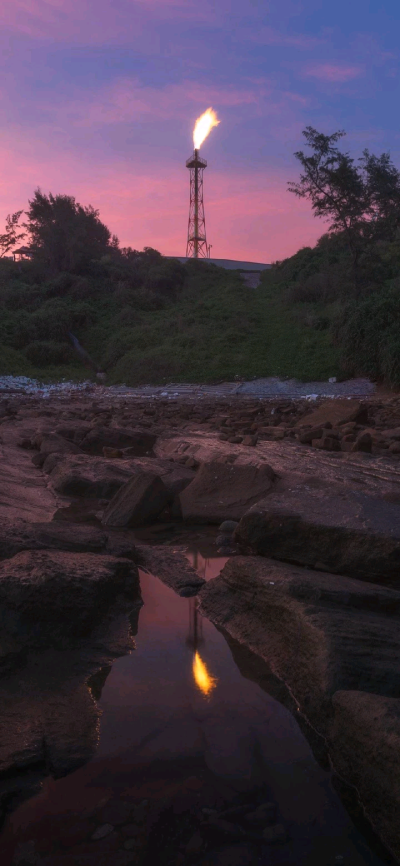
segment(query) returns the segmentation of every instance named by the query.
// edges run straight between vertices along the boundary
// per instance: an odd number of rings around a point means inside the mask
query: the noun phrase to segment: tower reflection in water
[[[211,675],[206,665],[199,652],[199,647],[204,643],[202,618],[198,610],[196,597],[188,598],[189,608],[189,628],[186,643],[193,651],[192,671],[195,684],[202,694],[208,697],[215,688],[217,684],[218,680]],[[189,559],[193,559],[192,565],[197,571],[198,567],[198,556],[196,551]],[[206,559],[204,570],[206,570],[207,562]]]

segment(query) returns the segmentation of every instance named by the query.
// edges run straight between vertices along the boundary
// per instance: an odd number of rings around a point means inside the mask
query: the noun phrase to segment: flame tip
[[[220,122],[215,111],[210,106],[196,121],[193,133],[194,146],[195,150],[199,149],[213,127],[217,126]]]

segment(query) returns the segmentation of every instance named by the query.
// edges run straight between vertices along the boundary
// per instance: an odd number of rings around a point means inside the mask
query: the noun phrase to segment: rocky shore
[[[325,739],[334,768],[356,791],[373,826],[396,857],[400,858],[400,569],[400,397],[372,397],[367,400],[256,400],[250,397],[163,399],[55,395],[43,402],[37,395],[11,394],[0,400],[0,613],[2,628],[0,652],[5,732],[17,714],[26,718],[25,728],[1,738],[0,801],[5,811],[24,796],[20,778],[11,771],[32,768],[31,787],[47,772],[63,774],[80,765],[95,747],[98,716],[90,682],[133,644],[135,612],[141,604],[138,567],[157,575],[181,595],[199,595],[201,612],[248,650],[269,664],[272,674],[289,688],[302,713]],[[219,577],[205,583],[177,550],[137,542],[135,530],[154,522],[220,525],[219,548],[231,557]],[[65,740],[61,710],[58,731],[52,728],[54,700],[61,707],[75,701],[82,727]],[[56,678],[53,654],[70,652],[76,678]],[[36,682],[32,664],[38,652],[43,664],[43,683],[54,682],[55,693]]]

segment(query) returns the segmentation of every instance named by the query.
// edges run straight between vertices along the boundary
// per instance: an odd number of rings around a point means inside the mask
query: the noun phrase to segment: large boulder
[[[249,509],[242,518],[235,532],[235,539],[246,551],[327,571],[400,588],[400,504],[364,494],[345,487],[328,488],[323,484],[312,486],[302,484],[270,495]]]
[[[139,458],[118,460],[83,455],[61,458],[53,464],[45,463],[44,469],[49,470],[53,489],[64,495],[82,497],[89,499],[111,499],[126,482],[136,475],[145,471],[153,472],[161,477],[170,494],[170,502],[177,500],[180,492],[189,485],[195,476],[195,472],[191,469],[169,460],[145,457]]]
[[[356,688],[394,697],[400,693],[400,592],[341,576],[311,571],[259,557],[250,556],[230,558],[218,577],[208,582],[200,592],[201,611],[215,623],[267,661],[280,678],[287,683],[301,706],[317,727],[325,731],[331,696],[338,690]]]
[[[138,569],[130,560],[104,555],[48,550],[31,551],[27,549],[0,563],[0,620],[3,628],[11,635],[47,644],[57,645],[64,637],[86,635],[118,595],[127,593],[133,596],[138,592]]]
[[[351,779],[374,824],[395,856],[400,860],[400,699],[387,698],[380,695],[356,691],[338,691],[333,697],[334,716],[328,731],[330,750],[334,767],[344,778]]]
[[[80,448],[72,442],[55,433],[50,433],[39,438],[40,440],[39,450],[44,459],[51,454],[77,454],[81,453]]]
[[[295,427],[302,427],[308,425],[312,427],[323,426],[328,423],[333,427],[351,422],[367,424],[368,420],[368,407],[358,400],[346,399],[331,399],[324,402],[314,411],[299,419]]]
[[[102,520],[103,524],[109,526],[130,528],[136,526],[140,526],[156,518],[163,510],[170,500],[170,493],[160,477],[152,472],[141,472],[136,475],[122,487],[109,503],[104,512]]]
[[[135,449],[135,455],[139,456],[152,454],[154,445],[156,441],[156,435],[142,430],[130,430],[125,428],[111,427],[95,427],[81,440],[80,445],[81,449],[93,455],[102,455],[104,447],[110,447],[116,449],[121,449],[126,448]],[[133,450],[130,455],[133,456]]]
[[[249,463],[241,464],[231,464],[215,461],[208,463],[203,463],[199,468],[193,482],[179,495],[183,519],[189,522],[210,523],[220,523],[226,519],[239,520],[251,505],[261,499],[272,490],[275,477],[275,473],[268,464],[256,466]]]
[[[59,461],[50,473],[51,485],[57,492],[67,496],[73,496],[97,499],[111,499],[124,483],[132,477],[133,471],[131,465],[123,465],[111,459],[99,458],[91,458],[84,455],[80,456],[67,457]]]
[[[101,553],[113,556],[127,558],[137,561],[136,548],[132,540],[131,534],[112,530],[105,532],[94,526],[65,522],[33,523],[2,521],[0,528],[0,560],[7,559],[24,550],[45,550],[49,549],[67,551],[78,553]]]

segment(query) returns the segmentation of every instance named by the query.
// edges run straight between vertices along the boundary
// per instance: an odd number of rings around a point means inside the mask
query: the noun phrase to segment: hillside
[[[36,376],[44,381],[63,378],[86,378],[97,369],[106,372],[107,382],[134,385],[172,381],[211,382],[239,377],[287,376],[307,380],[325,379],[339,373],[339,351],[333,346],[329,331],[312,317],[305,316],[302,302],[288,303],[274,279],[263,281],[257,289],[248,288],[239,276],[203,262],[192,261],[186,265],[165,260],[154,251],[146,251],[124,262],[105,256],[85,276],[62,273],[52,279],[41,281],[37,266],[29,262],[14,263],[8,260],[0,262],[0,301],[2,312],[0,327],[0,374]],[[74,349],[69,334],[73,335],[92,358],[95,368],[87,367]]]

